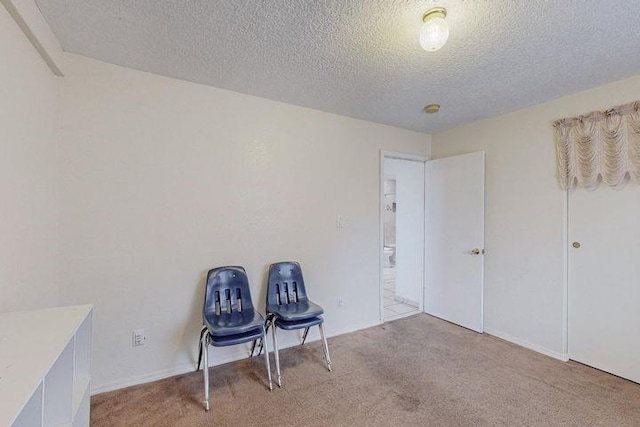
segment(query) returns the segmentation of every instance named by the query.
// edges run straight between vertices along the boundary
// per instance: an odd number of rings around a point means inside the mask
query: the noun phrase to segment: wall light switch
[[[339,228],[344,228],[344,216],[342,215],[337,215],[336,220],[336,227]]]

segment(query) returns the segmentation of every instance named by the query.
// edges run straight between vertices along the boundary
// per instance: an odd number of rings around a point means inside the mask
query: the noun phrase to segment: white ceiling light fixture
[[[443,7],[434,7],[434,8],[427,10],[423,16],[423,24],[420,33],[419,41],[423,49],[429,52],[434,52],[442,48],[448,39],[449,35],[449,28],[446,19],[446,9]]]

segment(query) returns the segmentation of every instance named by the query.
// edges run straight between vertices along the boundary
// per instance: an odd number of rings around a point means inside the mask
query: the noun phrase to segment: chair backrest
[[[282,262],[269,265],[269,269],[267,293],[267,305],[278,305],[306,301],[308,298],[306,292],[302,271],[299,263],[295,262]]]
[[[250,293],[248,278],[245,269],[239,266],[228,266],[224,267],[220,267],[209,270],[207,277],[203,310],[203,317],[220,314],[254,310]]]

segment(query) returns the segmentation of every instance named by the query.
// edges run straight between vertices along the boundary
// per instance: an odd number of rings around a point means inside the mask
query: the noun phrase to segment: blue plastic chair
[[[331,371],[331,361],[323,324],[324,320],[322,315],[324,311],[321,307],[308,299],[300,264],[296,262],[281,262],[270,265],[269,271],[266,307],[267,315],[267,329],[273,325],[273,332],[272,330],[278,385],[282,387],[282,381],[279,360],[279,351],[277,341],[277,329],[289,330],[304,329],[302,344],[304,344],[310,327],[315,326],[319,327],[327,369]]]
[[[199,357],[197,369],[200,365],[200,360],[204,361],[205,405],[206,411],[210,410],[209,393],[208,345],[220,347],[240,344],[253,341],[255,347],[255,342],[259,339],[266,343],[265,319],[255,310],[252,302],[247,275],[244,267],[230,266],[211,269],[207,275],[203,311],[203,328],[201,332]],[[265,346],[265,362],[268,375],[269,389],[273,389],[268,350]],[[253,347],[250,355],[253,356]]]

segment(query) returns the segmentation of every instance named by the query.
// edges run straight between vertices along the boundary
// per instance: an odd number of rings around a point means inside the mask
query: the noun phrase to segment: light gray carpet
[[[365,330],[329,339],[334,371],[330,373],[325,369],[320,342],[315,342],[280,352],[285,387],[269,392],[266,388],[266,375],[263,358],[256,358],[211,368],[211,412],[204,412],[202,372],[194,373],[94,396],[91,401],[91,420],[93,426],[279,426],[597,426],[640,426],[640,385],[619,378],[574,362],[564,363],[487,335],[481,335],[426,315],[420,314]]]

